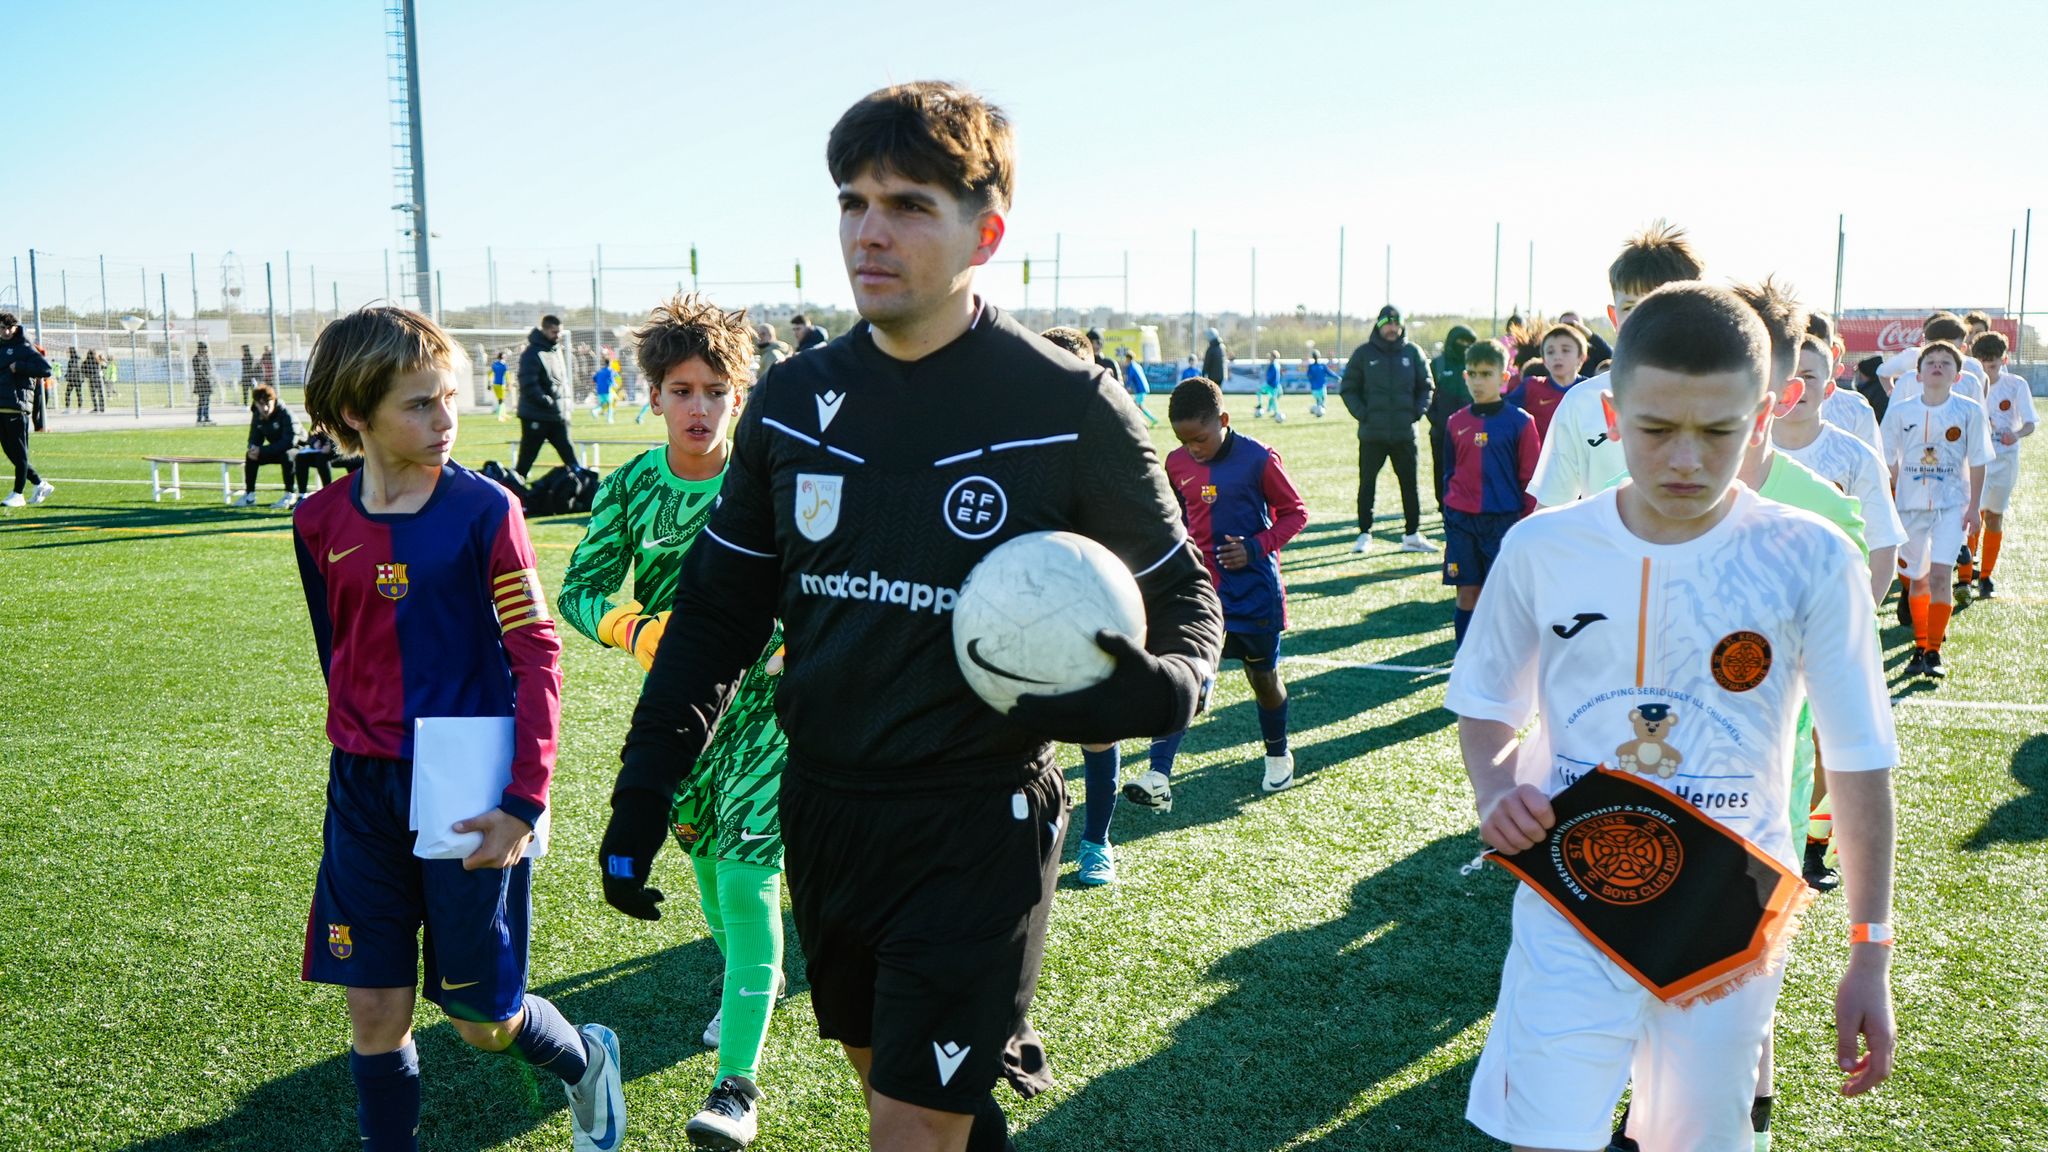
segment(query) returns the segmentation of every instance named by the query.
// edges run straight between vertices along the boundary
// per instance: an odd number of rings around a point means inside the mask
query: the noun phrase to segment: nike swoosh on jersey
[[[674,540],[674,536],[655,538],[650,536],[642,539],[641,548],[649,550],[664,546]]]
[[[455,991],[475,986],[481,981],[472,981],[461,983],[451,983],[443,976],[440,982],[441,989],[445,991]]]
[[[1055,682],[1034,679],[1014,673],[989,662],[978,652],[979,638],[974,638],[969,641],[966,647],[967,654],[972,662],[986,671],[999,676],[1024,683],[1050,685]]]
[[[349,549],[337,553],[330,549],[327,558],[328,563],[332,564],[336,563],[364,546],[360,544]]]
[[[738,835],[740,840],[747,842],[752,842],[770,839],[773,837],[773,833],[754,834],[750,834],[742,830]]]

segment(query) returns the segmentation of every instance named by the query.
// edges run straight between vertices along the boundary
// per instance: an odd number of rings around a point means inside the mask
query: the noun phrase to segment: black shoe
[[[1911,609],[1910,598],[1903,589],[1899,596],[1897,608],[1897,618],[1899,625],[1910,630],[1914,626]]]
[[[1819,893],[1834,890],[1839,884],[1839,875],[1825,864],[1825,857],[1828,846],[1826,842],[1809,840],[1806,847],[1803,866],[1803,878],[1810,888]]]
[[[1638,1142],[1626,1136],[1621,1128],[1617,1128],[1604,1152],[1640,1152],[1640,1146]]]
[[[1907,677],[1916,677],[1925,675],[1927,671],[1927,651],[1916,647],[1912,656],[1906,664],[1902,674]]]
[[[1992,579],[1987,575],[1978,577],[1976,596],[1983,599],[1992,599],[1995,595],[1995,586]]]
[[[1947,673],[1942,664],[1940,653],[1934,649],[1926,652],[1922,668],[1922,675],[1934,679],[1945,679]]]
[[[755,1139],[758,1127],[757,1104],[761,1097],[759,1089],[746,1077],[731,1074],[721,1081],[708,1096],[702,1109],[686,1125],[686,1134],[693,1147],[735,1152],[746,1147]]]

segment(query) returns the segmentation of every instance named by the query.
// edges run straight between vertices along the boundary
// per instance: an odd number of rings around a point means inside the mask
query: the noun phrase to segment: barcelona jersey
[[[1547,436],[1551,421],[1560,403],[1572,387],[1586,378],[1580,375],[1571,383],[1561,387],[1547,376],[1524,376],[1516,387],[1506,394],[1506,399],[1527,412],[1535,419],[1538,441]]]
[[[1470,404],[1451,415],[1445,429],[1454,449],[1454,463],[1443,503],[1443,507],[1471,514],[1531,512],[1536,500],[1525,491],[1534,473],[1541,445],[1534,415],[1514,405],[1496,401],[1490,405]]]
[[[1182,509],[1190,537],[1199,551],[1222,600],[1226,632],[1279,633],[1286,625],[1284,589],[1276,553],[1308,523],[1304,502],[1281,465],[1278,451],[1232,430],[1225,435],[1220,450],[1206,463],[1197,463],[1185,447],[1173,450],[1166,459],[1167,478]],[[1230,537],[1241,538],[1251,560],[1244,569],[1224,570],[1217,559],[1217,550]]]
[[[512,780],[503,797],[503,810],[533,825],[546,807],[556,750],[560,704],[559,640],[547,610],[521,508],[509,490],[452,462],[444,465],[433,493],[416,513],[374,515],[364,511],[359,494],[361,472],[323,489],[296,507],[292,520],[298,561],[329,696],[327,735],[343,754],[409,761],[416,718],[510,716],[515,720]]]

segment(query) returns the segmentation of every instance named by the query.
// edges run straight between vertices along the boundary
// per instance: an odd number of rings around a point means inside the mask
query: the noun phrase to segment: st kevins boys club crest
[[[347,960],[352,954],[353,948],[350,925],[329,923],[328,928],[328,946],[331,954],[337,959]]]
[[[822,541],[834,532],[838,522],[844,476],[797,473],[793,510],[796,527],[805,538],[814,541]]]
[[[403,563],[387,563],[376,565],[376,588],[381,595],[394,601],[404,598],[408,590],[407,565]]]

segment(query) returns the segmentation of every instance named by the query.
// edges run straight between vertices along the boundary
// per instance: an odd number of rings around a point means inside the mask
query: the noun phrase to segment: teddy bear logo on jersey
[[[798,530],[805,538],[815,542],[824,540],[836,530],[840,511],[843,476],[798,473],[797,477],[793,509]]]
[[[1653,773],[1668,780],[1676,771],[1683,757],[1666,739],[1679,720],[1669,704],[1642,704],[1630,710],[1629,718],[1634,730],[1634,738],[1620,745],[1615,752],[1620,770],[1648,775]]]

